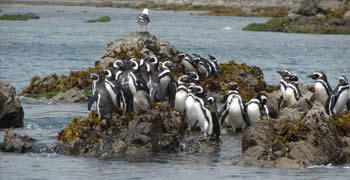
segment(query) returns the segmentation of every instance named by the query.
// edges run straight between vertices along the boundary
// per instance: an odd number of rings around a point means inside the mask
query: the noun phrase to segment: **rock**
[[[32,152],[32,143],[36,141],[31,137],[27,136],[23,136],[12,132],[7,132],[4,138],[4,140],[2,144],[0,144],[0,150],[6,152],[19,152],[21,153]]]
[[[97,61],[98,65],[96,65],[102,69],[106,69],[107,67],[111,67],[114,62],[116,59],[109,57],[105,57],[103,58],[99,61],[98,62]]]
[[[343,15],[343,19],[346,20],[350,20],[350,10],[348,11]]]
[[[285,108],[278,119],[274,120],[268,118],[264,118],[245,130],[243,134],[242,149],[243,155],[237,164],[263,166],[270,166],[282,168],[300,168],[315,165],[337,164],[346,162],[347,151],[342,150],[346,145],[339,137],[335,124],[326,113],[324,109],[320,104],[316,103],[311,109],[306,107],[300,108],[300,102],[297,106]]]
[[[27,13],[22,15],[24,16],[24,17],[28,19],[39,19],[41,18],[37,15],[33,13]]]
[[[58,102],[71,103],[81,102],[85,102],[87,99],[87,98],[84,94],[84,90],[79,90],[76,88],[74,88],[62,93],[60,93],[58,94],[50,99],[50,100]]]
[[[128,36],[116,41],[109,43],[102,59],[104,59],[107,57],[114,59],[129,59],[133,57],[140,59],[140,58],[144,58],[150,56],[154,56],[161,60],[170,60],[174,62],[178,62],[179,60],[177,56],[176,57],[177,51],[168,41],[159,40],[148,32],[131,32]]]
[[[15,88],[10,85],[7,81],[0,80],[0,128],[6,128],[15,127],[13,128],[23,127],[23,120],[24,114],[23,109],[20,103],[18,95],[17,97]]]

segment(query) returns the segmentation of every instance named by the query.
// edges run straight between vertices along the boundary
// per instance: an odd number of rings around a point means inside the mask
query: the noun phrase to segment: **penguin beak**
[[[281,74],[281,71],[275,71],[280,74]]]
[[[309,78],[313,79],[313,74],[310,74],[305,77]]]

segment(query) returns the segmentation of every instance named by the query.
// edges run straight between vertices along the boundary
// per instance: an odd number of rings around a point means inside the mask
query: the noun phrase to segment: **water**
[[[260,66],[264,72],[266,81],[272,84],[278,84],[279,78],[275,71],[283,68],[287,68],[299,74],[301,81],[307,84],[312,84],[305,76],[312,71],[321,70],[326,72],[333,87],[337,82],[337,78],[341,75],[350,76],[350,36],[338,35],[314,35],[256,32],[245,32],[240,30],[246,25],[253,22],[265,22],[267,18],[223,17],[212,17],[190,16],[191,12],[151,11],[151,23],[147,29],[159,39],[168,40],[179,50],[191,53],[208,54],[213,54],[222,62],[233,59],[240,63]],[[93,61],[99,59],[103,54],[107,43],[125,36],[131,32],[141,30],[135,22],[139,10],[127,9],[80,7],[1,5],[2,13],[33,12],[39,15],[42,19],[23,22],[0,21],[0,79],[7,80],[16,87],[17,92],[23,90],[29,83],[30,78],[34,75],[45,76],[53,72],[60,74],[66,74],[71,70],[83,70],[94,65]],[[349,165],[337,166],[316,166],[305,169],[288,170],[282,169],[232,166],[232,158],[241,153],[241,135],[233,135],[229,132],[224,132],[222,143],[217,152],[209,153],[189,154],[185,153],[173,154],[156,154],[150,157],[137,157],[127,156],[112,160],[103,160],[94,158],[74,157],[47,153],[31,154],[0,153],[0,179],[145,179],[162,179],[166,177],[170,179],[230,179],[234,178],[247,179],[265,178],[280,179],[330,179],[344,179],[350,175]],[[57,132],[68,124],[74,116],[87,117],[86,104],[63,104],[40,101],[27,98],[21,98],[25,113],[24,127],[14,130],[21,133],[27,134],[37,139],[39,144],[56,144]],[[110,16],[113,20],[108,23],[86,24],[84,21],[106,15]],[[0,132],[0,142],[4,133]],[[61,9],[65,12],[55,12]]]

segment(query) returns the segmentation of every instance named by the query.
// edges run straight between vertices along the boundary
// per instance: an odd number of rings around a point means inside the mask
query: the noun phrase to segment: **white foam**
[[[227,27],[222,28],[222,30],[231,30],[232,28],[227,26]]]

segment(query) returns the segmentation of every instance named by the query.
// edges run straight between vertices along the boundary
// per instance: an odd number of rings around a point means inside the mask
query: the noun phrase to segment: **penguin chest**
[[[165,76],[161,78],[160,81],[161,88],[163,92],[163,94],[166,94],[167,88],[170,81],[170,77],[169,76]]]
[[[136,83],[135,85],[136,81],[134,78],[135,77],[129,77],[128,80],[128,82],[130,90],[134,96],[136,93]]]
[[[261,112],[260,114],[260,109],[258,104],[254,103],[250,104],[246,107],[246,109],[247,115],[251,125],[252,125],[259,120],[260,116]]]
[[[288,106],[293,105],[297,103],[296,95],[293,89],[294,88],[287,87],[285,94],[287,103]]]
[[[195,106],[195,104],[194,97],[192,95],[188,95],[186,99],[185,105],[185,109],[186,113],[185,113],[187,121],[188,121],[190,127],[194,127],[193,126],[196,122],[196,114],[197,112],[195,111],[199,109]]]
[[[191,63],[185,60],[181,60],[183,61],[181,62],[184,66],[186,70],[196,72],[196,70]]]
[[[105,82],[106,89],[112,100],[113,104],[117,106],[117,100],[116,93],[115,93],[113,88],[110,84],[106,83]]]
[[[346,105],[348,101],[349,93],[349,89],[345,89],[347,90],[344,90],[338,95],[337,100],[335,103],[333,110],[336,115],[340,115],[343,112]]]
[[[326,104],[328,97],[327,89],[324,87],[322,83],[318,82],[316,82],[315,85],[315,96],[316,100],[324,105],[326,105]]]
[[[284,99],[286,98],[286,89],[284,84],[282,83],[284,82],[280,82],[280,90],[281,94]]]
[[[200,72],[205,74],[208,75],[209,73],[207,69],[203,64],[199,64],[198,67],[198,68]]]
[[[241,104],[239,99],[237,98],[233,98],[231,104],[230,102],[229,113],[229,120],[230,118],[232,128],[242,128],[244,125],[245,124],[244,119],[242,110],[243,112],[243,107],[241,107]]]
[[[185,109],[185,105],[187,94],[187,92],[183,90],[180,90],[176,92],[175,101],[175,109],[176,109],[183,112]]]
[[[203,133],[204,133],[206,137],[206,135],[210,135],[212,134],[212,130],[211,121],[212,121],[211,117],[211,113],[205,106],[204,108],[204,104],[199,101],[196,101],[194,105],[194,110],[196,117],[195,119],[198,123],[198,125]]]

